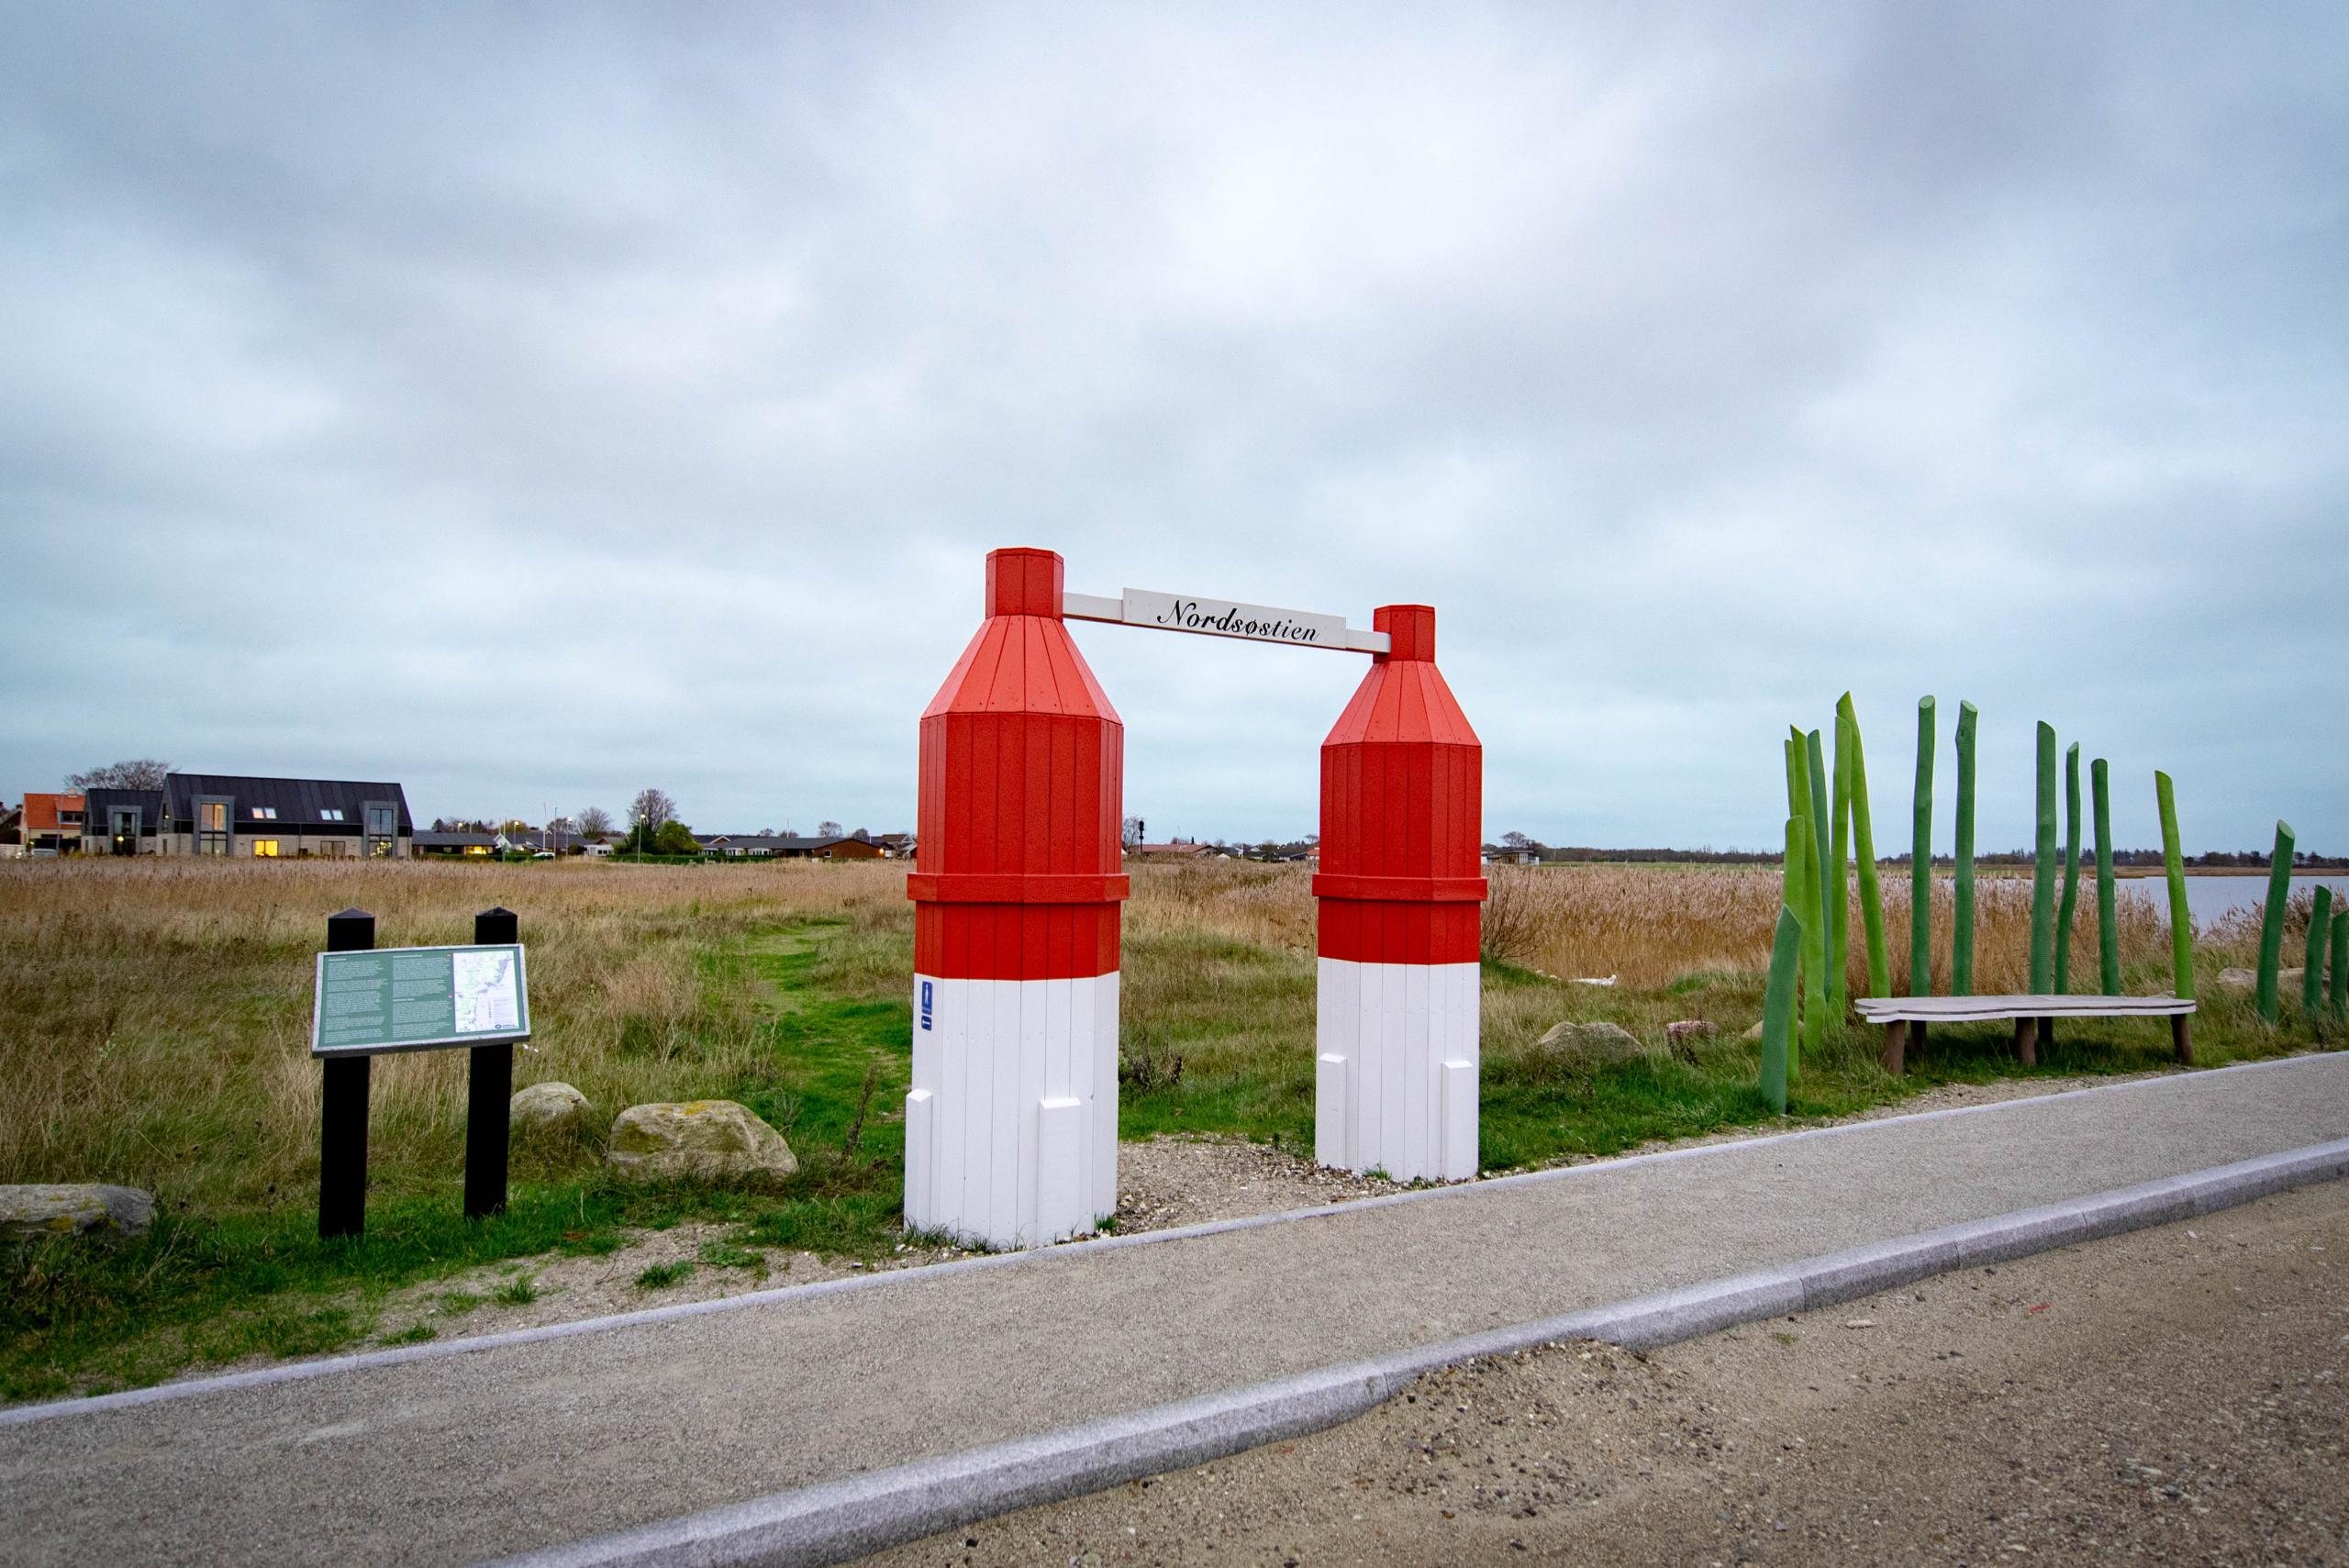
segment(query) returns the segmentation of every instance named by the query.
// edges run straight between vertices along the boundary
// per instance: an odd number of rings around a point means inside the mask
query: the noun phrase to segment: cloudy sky
[[[1395,601],[1439,607],[1442,665],[1486,742],[1487,829],[1586,844],[1769,844],[1784,815],[1778,737],[1856,693],[1886,822],[1903,824],[1918,695],[1943,701],[1943,849],[1956,699],[1981,706],[1985,846],[2026,842],[2034,719],[2113,762],[2118,837],[2154,842],[2152,769],[2176,774],[2189,849],[2261,844],[2283,814],[2309,848],[2349,851],[2349,12],[2337,5],[1743,6],[19,6],[0,55],[0,791],[48,788],[92,762],[152,753],[191,770],[401,779],[419,817],[559,811],[662,785],[699,828],[911,827],[915,719],[976,624],[986,548],[1056,548],[1078,590],[1174,589],[1350,616]],[[1315,747],[1364,668],[1359,658],[1085,626],[1075,635],[1128,722],[1129,804],[1156,836],[1289,836],[1315,825]]]

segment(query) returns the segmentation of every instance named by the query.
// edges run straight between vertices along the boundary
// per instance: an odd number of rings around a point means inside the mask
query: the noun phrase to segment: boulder
[[[1747,1042],[1760,1042],[1765,1037],[1765,1024],[1758,1019],[1743,1032],[1741,1038]]]
[[[607,1158],[607,1166],[618,1175],[640,1180],[687,1178],[733,1184],[777,1184],[796,1173],[799,1164],[782,1135],[740,1104],[721,1099],[648,1104],[629,1107],[613,1123]]]
[[[1685,1019],[1668,1022],[1665,1027],[1665,1040],[1667,1050],[1675,1056],[1693,1064],[1698,1061],[1697,1048],[1699,1043],[1715,1039],[1719,1033],[1717,1026],[1707,1020]]]
[[[151,1195],[137,1189],[107,1184],[0,1184],[0,1239],[27,1240],[62,1236],[86,1236],[111,1240],[145,1233],[155,1217],[155,1202]]]
[[[1564,1066],[1586,1068],[1630,1061],[1644,1055],[1645,1050],[1637,1037],[1614,1023],[1603,1021],[1580,1022],[1564,1021],[1553,1027],[1536,1040],[1536,1050]]]
[[[2227,967],[2221,970],[2216,984],[2222,989],[2249,993],[2255,991],[2257,984],[2257,971],[2248,968]],[[2278,970],[2278,994],[2296,994],[2301,985],[2305,973],[2304,967],[2297,966]]]
[[[517,1134],[556,1129],[577,1124],[592,1112],[592,1103],[574,1086],[558,1080],[530,1084],[513,1095],[509,1106],[509,1123]]]

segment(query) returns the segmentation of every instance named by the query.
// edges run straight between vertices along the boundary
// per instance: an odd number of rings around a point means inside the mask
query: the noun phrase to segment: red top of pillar
[[[1434,611],[1426,606],[1388,606],[1376,610],[1373,624],[1391,637],[1390,652],[1377,656],[1322,747],[1322,807],[1318,951],[1323,957],[1379,963],[1473,963],[1478,951],[1478,904],[1486,888],[1480,873],[1482,745],[1434,662]]]
[[[1435,654],[1435,613],[1431,606],[1418,605],[1397,605],[1379,607],[1374,611],[1373,628],[1388,633],[1391,640],[1390,651],[1381,657],[1390,660],[1434,662]]]
[[[986,559],[986,616],[1029,615],[1060,617],[1065,564],[1055,551],[1028,548],[1005,548],[990,551]]]

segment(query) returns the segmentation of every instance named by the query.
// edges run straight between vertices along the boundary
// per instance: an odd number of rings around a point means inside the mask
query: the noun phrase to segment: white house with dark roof
[[[243,858],[298,858],[406,859],[413,853],[415,830],[401,785],[396,783],[181,773],[168,774],[161,790],[90,790],[92,848],[117,854],[149,853]]]

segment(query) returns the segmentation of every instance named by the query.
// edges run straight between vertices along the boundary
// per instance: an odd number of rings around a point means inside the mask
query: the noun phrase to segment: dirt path
[[[1103,1494],[970,1527],[868,1560],[878,1568],[936,1564],[1264,1564],[1476,1562],[1888,1564],[2093,1563],[2349,1563],[2349,1185],[2335,1183],[2194,1221],[1925,1283],[1868,1301],[1739,1329],[1645,1356],[1575,1343],[1428,1375],[1405,1396],[1345,1427]]]

